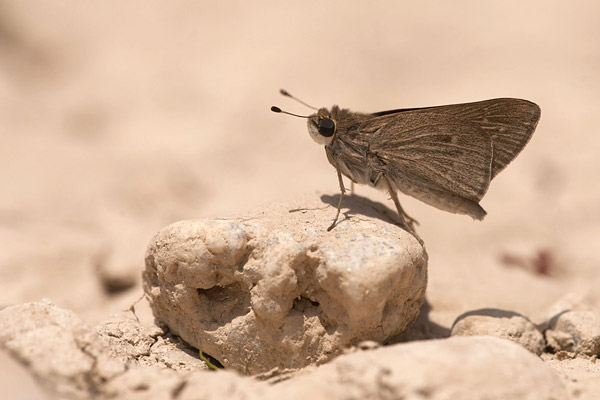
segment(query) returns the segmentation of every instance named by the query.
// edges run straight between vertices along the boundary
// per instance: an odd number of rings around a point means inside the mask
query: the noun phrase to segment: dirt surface
[[[600,140],[596,119],[600,105],[600,27],[596,21],[600,7],[593,1],[419,2],[381,2],[371,6],[338,2],[307,1],[297,4],[262,2],[121,2],[31,1],[0,1],[0,307],[48,298],[93,325],[126,308],[142,294],[141,275],[146,244],[158,229],[180,219],[231,216],[258,207],[311,193],[337,195],[338,181],[320,146],[316,146],[306,132],[305,121],[270,113],[272,103],[301,114],[311,111],[277,93],[281,86],[314,106],[342,105],[361,112],[464,102],[497,97],[520,97],[539,103],[543,115],[532,140],[518,159],[495,179],[482,203],[489,215],[482,223],[434,209],[413,199],[400,197],[405,210],[420,222],[419,231],[429,253],[428,318],[438,329],[416,332],[423,337],[448,334],[456,317],[473,310],[491,308],[522,314],[538,325],[548,321],[565,304],[582,304],[599,309],[600,259],[596,248],[600,232],[600,163],[597,156]],[[575,398],[598,398],[598,369],[594,360],[544,355],[545,362],[557,371]],[[13,359],[1,356],[0,369],[13,371],[1,386],[36,394],[28,375],[15,370]],[[355,187],[358,194],[386,203],[386,195],[364,187]],[[144,322],[153,320],[143,303],[137,313]],[[313,222],[325,230],[330,220]]]

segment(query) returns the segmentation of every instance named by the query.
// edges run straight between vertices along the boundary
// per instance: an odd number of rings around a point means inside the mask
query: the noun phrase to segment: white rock
[[[518,345],[504,339],[486,336],[473,337],[462,337],[406,343],[343,356],[308,373],[276,385],[266,398],[271,399],[285,398],[292,400],[309,399],[313,400],[328,399],[426,399],[430,400],[471,399],[512,400],[569,399],[566,389],[554,372],[537,357]]]
[[[184,400],[191,399],[272,400],[285,398],[290,400],[403,398],[410,399],[492,399],[496,400],[547,399],[561,400],[567,398],[563,384],[540,359],[510,341],[492,337],[463,337],[406,343],[350,353],[319,367],[309,367],[273,385],[228,371],[214,372],[198,371],[198,359],[190,357],[164,359],[162,355],[176,351],[180,346],[167,340],[150,345],[152,336],[161,334],[159,330],[147,327],[123,316],[102,324],[94,329],[87,326],[71,312],[57,307],[47,301],[12,307],[0,311],[0,344],[32,371],[39,382],[58,398],[80,399],[153,400],[176,398]],[[182,364],[175,367],[172,362]]]
[[[406,231],[377,217],[370,203],[349,198],[347,204],[361,214],[341,221],[330,233],[325,228],[335,210],[316,202],[300,209],[299,204],[277,205],[243,218],[228,220],[192,220],[175,223],[159,231],[150,244],[147,252],[144,286],[156,318],[189,343],[214,357],[227,367],[251,374],[265,372],[274,368],[289,369],[327,361],[348,346],[367,340],[383,341],[403,331],[413,323],[424,300],[427,256],[422,246]]]
[[[545,333],[548,344],[553,350],[557,351],[561,350],[591,356],[600,356],[600,313],[596,310],[584,310],[578,311],[574,310],[561,313],[551,320],[550,327]]]
[[[94,331],[72,312],[57,307],[48,300],[9,307],[0,311],[0,343],[17,359],[29,367],[34,376],[40,381],[45,389],[61,398],[86,398],[95,391],[96,384],[101,380],[112,377],[124,371],[124,365],[101,354],[101,341]]]
[[[457,318],[453,325],[451,332],[451,336],[478,336],[485,335],[494,336],[510,340],[521,345],[530,351],[538,355],[543,352],[545,345],[545,341],[543,335],[529,319],[517,313],[494,309],[483,309],[469,312]]]
[[[547,366],[553,369],[566,387],[572,399],[583,400],[596,400],[600,399],[600,364],[596,357],[577,356],[572,353],[560,352],[555,354],[545,353],[541,356]]]
[[[155,326],[146,326],[125,315],[116,316],[94,328],[87,325],[71,311],[60,308],[47,300],[5,308],[0,311],[0,347],[7,349],[12,356],[26,367],[52,398],[71,399],[165,399],[169,398],[185,384],[185,375],[193,371],[199,374],[208,369],[203,362],[186,354],[176,343],[168,343],[161,337],[162,343],[156,346],[157,336],[163,332]]]

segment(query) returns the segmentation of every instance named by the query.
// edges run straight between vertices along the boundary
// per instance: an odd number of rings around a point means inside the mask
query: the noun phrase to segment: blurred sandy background
[[[339,105],[361,111],[458,103],[496,97],[522,97],[540,104],[543,116],[532,141],[515,162],[496,178],[482,204],[489,214],[483,223],[443,212],[402,196],[403,207],[422,224],[419,230],[430,255],[429,300],[433,307],[432,318],[447,327],[460,312],[480,307],[498,307],[541,317],[550,304],[572,291],[598,304],[598,241],[600,231],[599,144],[598,114],[600,107],[600,7],[593,1],[324,2],[320,1],[287,2],[109,1],[104,2],[0,0],[0,307],[46,297],[94,322],[123,308],[140,295],[139,279],[146,244],[158,228],[180,219],[228,216],[266,204],[305,195],[337,194],[338,185],[334,169],[328,163],[323,150],[308,137],[305,121],[269,112],[273,103],[293,112],[308,113],[306,108],[277,94],[282,87],[315,106]],[[134,276],[139,286],[113,296],[105,291],[98,270]],[[365,187],[356,187],[358,194],[386,202],[386,195]],[[530,272],[541,264],[551,269],[549,277]],[[506,259],[516,260],[523,268],[509,268]],[[314,222],[326,228],[330,220]]]

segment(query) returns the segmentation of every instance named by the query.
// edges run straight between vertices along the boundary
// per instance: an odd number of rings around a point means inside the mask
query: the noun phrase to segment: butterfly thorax
[[[381,175],[382,167],[381,161],[377,156],[370,148],[370,142],[375,132],[363,129],[362,124],[369,118],[369,114],[358,113],[345,109],[341,109],[337,106],[333,106],[329,115],[335,122],[336,130],[332,138],[325,146],[329,162],[343,174],[356,183],[377,186]]]

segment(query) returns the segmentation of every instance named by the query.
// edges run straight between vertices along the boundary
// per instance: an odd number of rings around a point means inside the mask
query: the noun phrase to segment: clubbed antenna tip
[[[317,108],[310,105],[306,103],[292,95],[290,93],[283,89],[280,89],[280,94],[291,98],[307,107],[312,109],[317,110]]]

